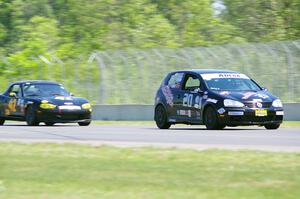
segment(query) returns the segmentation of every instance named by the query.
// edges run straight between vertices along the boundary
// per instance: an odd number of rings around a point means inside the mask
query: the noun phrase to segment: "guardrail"
[[[93,108],[93,119],[96,120],[104,120],[125,121],[149,121],[153,120],[154,114],[154,106],[152,105],[94,105]],[[285,113],[284,120],[289,121],[300,121],[300,103],[285,103],[284,106]]]

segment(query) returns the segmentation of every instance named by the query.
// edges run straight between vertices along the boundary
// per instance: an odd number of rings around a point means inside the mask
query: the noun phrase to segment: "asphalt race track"
[[[245,127],[227,128],[221,131],[208,131],[202,126],[173,126],[168,130],[160,130],[153,126],[125,126],[103,125],[93,125],[86,127],[81,127],[75,124],[57,125],[50,127],[45,126],[31,127],[25,125],[25,123],[9,123],[0,127],[0,141],[13,141],[29,143],[36,142],[47,142],[64,143],[69,142],[98,145],[108,145],[122,147],[159,147],[166,148],[170,147],[195,149],[199,150],[216,148],[221,149],[232,149],[230,150],[247,149],[275,151],[300,152],[300,128],[281,128],[277,130],[266,130],[262,127]]]

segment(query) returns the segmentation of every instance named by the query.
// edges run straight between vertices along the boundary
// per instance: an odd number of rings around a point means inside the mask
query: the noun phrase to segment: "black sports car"
[[[226,126],[251,125],[256,125],[265,126],[266,129],[277,129],[282,122],[284,113],[282,103],[279,99],[260,86],[246,75],[232,71],[224,70],[184,70],[169,73],[165,78],[157,92],[155,100],[155,114],[154,118],[158,127],[162,129],[167,129],[173,124],[181,123],[188,124],[205,124],[208,129],[222,129]]]
[[[0,125],[4,124],[5,120],[11,120],[26,121],[29,126],[37,126],[41,122],[43,122],[50,127],[56,123],[77,123],[81,126],[88,126],[91,122],[91,116],[92,108],[88,100],[84,99],[85,98],[74,97],[68,92],[65,89],[62,85],[54,82],[35,80],[37,81],[25,81],[13,83],[7,90],[7,91],[0,96]]]

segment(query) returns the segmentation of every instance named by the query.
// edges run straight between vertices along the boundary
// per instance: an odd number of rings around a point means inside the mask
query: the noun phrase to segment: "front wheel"
[[[26,112],[26,119],[25,117],[28,126],[38,126],[39,124],[38,120],[37,119],[36,113],[33,107],[32,106],[28,107],[28,108]]]
[[[267,124],[266,123],[265,128],[269,130],[274,130],[279,128],[280,126],[280,124]]]
[[[158,128],[162,129],[166,129],[170,128],[171,124],[168,122],[168,118],[167,113],[165,109],[162,105],[160,105],[156,107],[155,112],[155,121]]]
[[[91,122],[90,121],[88,122],[79,122],[77,123],[81,126],[89,126]]]
[[[210,106],[206,108],[204,114],[204,123],[207,129],[210,130],[220,130],[225,128],[225,125],[220,124],[218,120],[217,113],[213,107]]]

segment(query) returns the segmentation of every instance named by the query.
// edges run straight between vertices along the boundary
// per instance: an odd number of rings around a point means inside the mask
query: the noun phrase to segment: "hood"
[[[40,101],[45,100],[46,100],[50,103],[56,105],[66,105],[64,104],[73,105],[81,105],[85,103],[88,103],[88,100],[84,99],[85,98],[73,97],[56,96],[52,96],[54,97],[40,97],[39,99]]]
[[[274,96],[270,93],[266,91],[216,91],[215,93],[224,98],[235,100],[243,102],[251,101],[255,101],[259,100],[263,102],[271,102],[276,99],[278,98]]]

